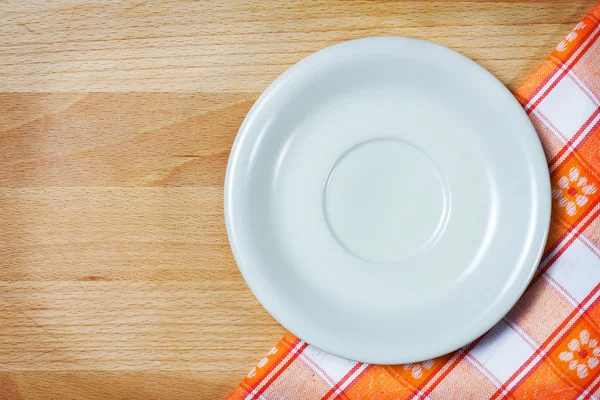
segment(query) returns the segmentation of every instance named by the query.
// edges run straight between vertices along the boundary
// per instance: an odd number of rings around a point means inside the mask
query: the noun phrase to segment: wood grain
[[[323,1],[259,1],[255,2],[221,1],[145,1],[116,4],[88,0],[49,2],[16,2],[0,3],[0,41],[0,91],[75,91],[126,91],[260,92],[278,75],[298,60],[317,50],[340,41],[374,35],[394,35],[423,38],[451,47],[476,60],[512,87],[547,54],[593,5],[594,1],[465,2]]]
[[[261,308],[242,280],[228,246],[222,211],[223,180],[229,150],[242,120],[256,98],[277,75],[311,52],[344,40],[373,35],[400,35],[426,39],[454,48],[481,63],[513,90],[596,1],[444,2],[371,1],[143,2],[111,3],[87,0],[61,0],[53,2],[0,2],[0,196],[0,399],[218,399],[227,395],[285,331]]]

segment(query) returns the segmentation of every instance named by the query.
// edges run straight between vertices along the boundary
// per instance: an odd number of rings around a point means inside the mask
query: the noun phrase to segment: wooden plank
[[[113,91],[149,91],[260,92],[277,76],[291,65],[312,52],[341,41],[375,35],[394,35],[421,38],[454,48],[479,62],[514,89],[520,80],[537,65],[594,4],[595,0],[575,1],[472,2],[380,1],[265,1],[241,2],[233,0],[213,2],[172,1],[110,2],[60,0],[53,2],[8,2],[0,4],[0,14],[4,16],[0,23],[0,91],[58,91],[62,92]]]
[[[246,352],[269,351],[281,332],[274,328],[276,323],[263,316],[264,312],[251,295],[241,291],[240,283],[207,279],[203,282],[93,282],[61,281],[0,283],[0,322],[2,329],[0,348],[0,371],[48,371],[149,370],[168,371],[187,370],[211,372],[229,370],[236,370],[243,376],[247,362]],[[227,312],[222,314],[223,304],[227,304]]]
[[[207,371],[161,371],[157,370],[140,371],[25,371],[9,374],[0,373],[1,399],[17,400],[38,398],[43,399],[78,400],[151,400],[168,399],[187,400],[210,399],[219,399],[231,390],[233,381],[239,380],[240,372],[235,370],[211,372]]]
[[[5,115],[0,132],[0,186],[10,187],[73,186],[222,186],[228,155],[238,128],[257,95],[221,93],[192,94],[110,93],[74,94],[6,94],[0,94],[0,103]]]

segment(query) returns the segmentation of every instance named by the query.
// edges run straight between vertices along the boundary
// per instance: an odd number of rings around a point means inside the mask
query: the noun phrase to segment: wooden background
[[[0,399],[216,399],[225,397],[285,331],[260,307],[240,276],[228,246],[222,211],[223,178],[229,151],[239,125],[255,99],[286,68],[312,52],[344,40],[375,35],[397,35],[427,39],[462,52],[482,64],[513,90],[591,8],[596,1],[445,2],[343,1],[336,2],[232,1],[111,2],[87,0],[61,0],[52,2],[2,1],[0,10]]]

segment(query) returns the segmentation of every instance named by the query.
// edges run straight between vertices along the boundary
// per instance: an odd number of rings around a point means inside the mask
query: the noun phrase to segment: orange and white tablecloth
[[[454,353],[420,363],[394,366],[372,365],[342,359],[323,352],[288,334],[262,359],[230,396],[230,400],[245,399],[278,400],[343,399],[600,399],[600,3],[564,39],[515,94],[534,123],[544,148],[551,176],[553,211],[548,244],[536,275],[520,301],[498,324],[482,337]]]

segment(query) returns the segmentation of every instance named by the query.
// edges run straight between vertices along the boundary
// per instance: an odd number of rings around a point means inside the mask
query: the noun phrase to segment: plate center
[[[326,218],[330,229],[337,240],[347,251],[366,261],[377,263],[387,263],[396,262],[418,253],[431,246],[441,236],[448,214],[448,191],[440,172],[433,160],[419,148],[409,143],[399,140],[383,138],[366,141],[352,148],[339,158],[329,173],[324,192],[324,205]]]

